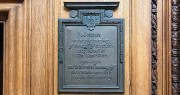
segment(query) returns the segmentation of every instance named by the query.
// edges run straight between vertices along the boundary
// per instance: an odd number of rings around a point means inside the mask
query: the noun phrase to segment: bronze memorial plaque
[[[58,60],[59,68],[59,92],[124,92],[124,19],[116,19],[112,18],[113,14],[113,10],[118,6],[119,2],[90,2],[86,3],[70,2],[65,2],[65,7],[70,10],[70,19],[59,19],[59,25],[58,30],[59,38],[58,51],[59,55]]]

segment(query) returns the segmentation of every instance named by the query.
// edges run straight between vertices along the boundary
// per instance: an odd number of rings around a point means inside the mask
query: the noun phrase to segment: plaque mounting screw
[[[70,10],[70,17],[73,18],[77,17],[78,13],[76,10],[72,10],[71,12]]]
[[[109,18],[111,18],[113,15],[113,11],[111,10],[106,10],[105,12],[105,16]]]

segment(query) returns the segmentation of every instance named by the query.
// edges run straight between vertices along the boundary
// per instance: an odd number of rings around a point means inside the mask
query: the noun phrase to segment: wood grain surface
[[[157,60],[157,74],[158,80],[157,85],[157,95],[172,95],[172,91],[171,86],[172,83],[171,78],[171,0],[158,0],[157,7]]]
[[[2,95],[28,95],[28,93],[30,90],[28,85],[26,84],[30,83],[30,77],[26,77],[28,76],[28,68],[30,68],[30,66],[27,66],[27,58],[28,60],[27,53],[28,49],[27,47],[28,43],[27,40],[28,38],[26,34],[28,33],[26,26],[26,15],[27,17],[25,10],[26,11],[25,3],[23,4],[13,3],[9,2],[11,3],[0,3],[0,11],[4,12],[8,12],[8,16],[6,20],[5,21],[4,43],[4,63],[3,61],[4,68],[3,66],[4,72],[4,78],[3,83],[4,81],[3,92],[4,94]],[[29,91],[27,90],[28,88],[29,90]]]
[[[151,71],[151,64],[150,66],[151,60],[151,1],[149,0],[145,0],[141,1],[137,0],[132,0],[132,31],[131,29],[132,35],[132,40],[131,38],[132,48],[132,68],[131,66],[132,72],[132,78],[131,82],[132,88],[132,95],[150,95],[151,93]]]
[[[5,66],[4,91],[4,95],[151,95],[151,30],[151,0],[26,0],[22,3],[0,3],[0,11],[4,10],[8,11],[8,19],[6,20],[5,45],[5,58],[4,62]],[[120,2],[120,6],[114,11],[114,18],[125,18],[125,93],[101,93],[103,94],[95,93],[58,93],[58,28],[58,18],[69,18],[68,10],[64,8],[63,2],[110,2],[112,1],[116,1]]]
[[[126,23],[125,28],[125,83],[124,88],[125,86],[125,92],[126,93],[122,94],[117,93],[119,94],[112,93],[100,94],[96,93],[88,94],[87,95],[130,95],[131,91],[130,82],[130,54],[131,56],[130,51],[130,43],[129,45],[130,41],[130,0],[107,0],[109,1],[105,0],[62,0],[60,1],[61,2],[57,1],[58,11],[58,17],[61,18],[69,18],[69,14],[67,9],[64,7],[64,3],[62,2],[111,2],[115,1],[120,2],[120,4],[118,8],[114,11],[114,18],[125,18],[125,25]],[[84,95],[86,94],[59,94],[62,95]],[[57,76],[54,77],[56,77],[55,79],[56,83],[58,80],[56,80],[57,78]],[[54,89],[57,89],[57,85],[56,88]]]

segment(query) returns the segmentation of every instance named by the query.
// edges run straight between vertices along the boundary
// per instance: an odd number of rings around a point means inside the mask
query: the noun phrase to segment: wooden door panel
[[[25,19],[26,19],[26,8],[24,2],[22,5],[22,1],[20,4],[12,2],[5,3],[0,1],[0,11],[5,13],[7,14],[2,16],[6,16],[2,20],[5,21],[4,43],[4,58],[3,62],[4,68],[3,66],[4,72],[4,76],[3,83],[4,81],[3,92],[4,94],[2,95],[28,95],[28,91],[29,86],[26,84],[30,83],[28,77],[29,75],[27,71],[29,66],[27,66],[28,60],[27,54],[28,48],[27,49],[28,43],[27,39],[28,39],[27,35],[28,31],[26,31],[27,23]]]
[[[1,4],[0,8],[2,7],[9,12],[9,17],[6,23],[7,27],[5,39],[6,41],[6,51],[5,55],[6,57],[5,61],[6,65],[6,77],[5,95],[150,95],[151,91],[151,31],[151,0],[27,0],[22,3],[10,3],[5,5]],[[69,18],[69,14],[67,9],[64,6],[63,2],[107,2],[111,2],[115,1],[120,3],[119,7],[114,11],[114,18],[125,18],[125,86],[125,93],[66,93],[58,93],[58,18]]]
[[[143,4],[151,5],[150,4],[152,3],[148,0],[142,1],[135,0],[137,1],[125,0],[108,0],[111,1],[116,1],[120,2],[120,5],[118,9],[114,11],[114,18],[125,18],[125,93],[122,95],[132,95],[130,94],[137,95],[150,94],[150,76],[150,66],[149,64],[151,59],[149,54],[151,49],[150,47],[151,45],[150,38],[151,33],[150,28],[151,30],[150,23],[151,18],[150,13],[150,6],[148,7]],[[61,18],[68,18],[69,16],[67,9],[64,8],[63,2],[89,2],[87,1],[94,2],[104,2],[104,0],[61,0],[61,1],[57,3],[59,5],[58,10],[58,17]],[[58,78],[55,78],[56,82],[57,81],[56,79]],[[146,22],[143,21],[146,20]],[[67,94],[62,94],[65,95]],[[100,94],[95,94],[98,95]],[[110,95],[112,94],[107,94]],[[119,95],[121,94],[116,94]]]
[[[114,13],[113,17],[116,18],[125,18],[126,22],[125,20],[125,35],[126,33],[125,38],[126,42],[125,43],[125,55],[126,53],[125,58],[125,86],[124,84],[125,89],[125,93],[122,94],[118,93],[119,94],[112,93],[100,94],[96,93],[88,94],[86,95],[129,95],[130,93],[130,68],[129,70],[130,66],[130,62],[129,64],[130,58],[129,60],[130,55],[129,52],[130,54],[129,44],[130,24],[129,19],[130,21],[130,16],[129,18],[130,12],[130,0],[108,0],[108,2],[114,2],[112,1],[120,2],[120,4],[118,8],[114,11]],[[69,13],[67,9],[65,9],[64,4],[64,2],[105,2],[105,0],[60,0],[62,1],[58,1],[58,18],[69,18]],[[72,95],[85,95],[83,94],[69,94]],[[58,81],[57,78],[55,78],[55,80],[56,81]],[[70,95],[68,94],[61,94],[64,95]],[[58,89],[57,87],[56,85],[56,89]],[[59,95],[61,95],[60,93]]]

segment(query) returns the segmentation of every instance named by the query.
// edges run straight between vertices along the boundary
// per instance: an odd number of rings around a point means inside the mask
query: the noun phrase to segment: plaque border
[[[58,88],[59,92],[82,92],[80,93],[87,92],[124,92],[124,19],[120,19],[110,18],[106,17],[104,14],[106,10],[101,8],[99,9],[94,9],[78,10],[78,17],[66,19],[58,19],[58,57]],[[65,49],[64,42],[64,32],[63,34],[66,25],[85,26],[89,26],[82,22],[82,18],[84,14],[88,14],[90,13],[91,15],[95,14],[99,14],[100,16],[100,22],[94,26],[99,26],[103,25],[108,26],[116,26],[117,28],[117,66],[117,78],[118,76],[117,83],[117,87],[108,87],[108,85],[104,87],[86,86],[82,85],[82,87],[77,87],[77,85],[73,87],[71,86],[67,88],[68,87],[64,87],[64,71],[65,73],[64,66],[64,47]],[[97,5],[99,5],[96,3],[92,3]],[[82,5],[82,3],[79,4]],[[100,84],[99,86],[101,86]],[[73,2],[72,3],[73,5]]]

